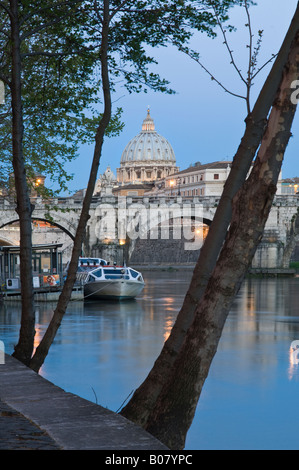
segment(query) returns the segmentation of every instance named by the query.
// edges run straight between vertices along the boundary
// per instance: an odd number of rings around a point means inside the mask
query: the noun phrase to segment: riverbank
[[[0,364],[0,378],[1,382],[0,395],[1,450],[5,449],[12,450],[37,449],[56,450],[166,450],[166,447],[145,431],[116,413],[109,410],[78,396],[67,392],[37,374],[11,356],[6,354],[4,364]]]
[[[167,263],[163,264],[154,263],[150,265],[148,264],[143,265],[139,264],[133,265],[134,269],[136,269],[142,272],[155,271],[170,271],[193,271],[195,267],[195,263],[185,264],[171,264]],[[295,268],[250,268],[248,271],[247,276],[252,277],[295,277],[297,272]]]

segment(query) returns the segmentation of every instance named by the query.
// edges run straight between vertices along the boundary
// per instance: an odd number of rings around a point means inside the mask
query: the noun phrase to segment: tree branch
[[[12,13],[10,9],[4,4],[5,3],[1,1],[0,4],[0,8],[4,9],[11,19],[12,16]]]
[[[0,80],[2,81],[9,86],[10,86],[11,83],[6,76],[1,73],[0,74]]]
[[[247,100],[246,96],[241,95],[237,93],[235,93],[230,90],[217,79],[203,64],[198,58],[199,57],[194,56],[190,51],[185,48],[180,47],[179,50],[185,53],[186,54],[200,66],[211,78],[214,81],[227,93],[235,97],[243,99],[246,101]]]
[[[250,105],[250,93],[252,82],[252,68],[253,64],[252,61],[253,57],[252,52],[253,43],[252,39],[253,37],[251,23],[251,19],[247,2],[247,0],[245,0],[244,5],[244,6],[246,13],[248,22],[247,27],[248,25],[249,35],[249,47],[248,45],[249,51],[248,67],[247,78],[247,92],[246,99],[247,109],[247,113],[249,114],[251,110]]]
[[[276,59],[276,58],[278,54],[273,54],[271,58],[267,61],[258,69],[256,73],[252,75],[252,81],[263,69],[264,68],[275,59]]]
[[[112,12],[109,18],[109,21],[111,21],[116,14],[120,11],[121,11],[123,7],[127,2],[129,0],[125,0],[118,6],[120,7],[115,8]]]
[[[226,32],[221,23],[219,16],[213,3],[212,2],[212,6],[217,23],[220,29],[224,39],[224,43],[228,51],[231,61],[231,63],[237,72],[240,78],[245,84],[247,87],[247,82],[245,78],[243,76],[239,68],[238,68],[233,55],[233,51],[230,47],[227,38]]]
[[[53,5],[51,4],[47,6],[34,11],[34,13],[29,14],[23,17],[20,21],[20,26],[21,26],[29,19],[33,17],[34,16],[41,14],[46,11],[50,9],[53,9]],[[58,6],[58,8],[61,6],[68,6],[68,5],[72,6],[78,3],[83,3],[82,0],[72,0],[68,1],[64,1],[56,4],[55,6],[56,10]]]
[[[43,24],[38,27],[34,29],[30,29],[30,31],[26,33],[23,34],[20,38],[21,42],[28,38],[43,30],[49,27],[59,23],[69,16],[69,14],[65,14],[65,15],[60,17],[56,17],[56,19]]]

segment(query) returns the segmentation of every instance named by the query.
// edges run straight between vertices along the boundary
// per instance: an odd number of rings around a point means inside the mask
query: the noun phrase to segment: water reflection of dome
[[[121,156],[121,167],[117,169],[117,178],[119,183],[138,183],[154,181],[177,172],[176,161],[174,151],[168,140],[156,132],[154,122],[148,109],[147,115],[143,122],[141,132],[128,142]]]

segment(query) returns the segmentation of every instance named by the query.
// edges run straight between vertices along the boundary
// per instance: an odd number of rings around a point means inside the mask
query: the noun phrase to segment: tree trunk
[[[103,24],[102,29],[102,40],[100,54],[101,66],[102,84],[104,99],[104,112],[98,128],[95,139],[95,146],[92,165],[89,179],[74,242],[71,259],[68,271],[68,275],[52,318],[46,331],[30,363],[30,367],[37,372],[38,372],[44,361],[65,313],[68,303],[70,299],[76,276],[78,265],[78,260],[80,255],[86,227],[89,217],[89,210],[97,176],[100,160],[105,132],[111,117],[111,99],[109,78],[108,61],[107,55],[108,51],[109,17],[109,0],[104,0]]]
[[[245,180],[264,133],[268,115],[281,82],[283,69],[288,59],[291,45],[299,26],[299,6],[298,6],[285,39],[270,73],[261,91],[251,114],[247,117],[245,132],[233,161],[231,170],[227,180],[209,232],[201,251],[199,258],[194,270],[192,279],[181,309],[169,337],[148,376],[136,391],[131,399],[121,412],[122,415],[142,426],[145,426],[149,415],[162,388],[167,381],[175,359],[182,344],[188,329],[193,319],[195,310],[202,296],[215,265],[225,238],[231,218],[231,207],[233,198]]]
[[[172,449],[183,449],[186,435],[192,422],[200,394],[218,345],[229,310],[250,265],[258,244],[260,242],[273,200],[285,150],[291,135],[290,131],[297,106],[291,103],[291,83],[299,77],[299,29],[292,45],[289,60],[285,68],[282,82],[271,112],[267,129],[251,174],[233,200],[233,210],[231,222],[227,237],[214,270],[201,301],[196,309],[193,322],[189,329],[182,347],[174,363],[171,376],[161,393],[145,428]]]
[[[26,177],[24,157],[23,154],[23,121],[22,108],[21,85],[21,66],[18,0],[10,0],[10,11],[12,54],[11,85],[12,107],[12,132],[13,162],[17,206],[16,210],[19,216],[20,226],[20,274],[22,306],[22,311],[20,335],[19,341],[15,348],[13,356],[27,365],[31,358],[34,344],[35,328],[35,319],[32,274],[32,247],[31,234],[32,230],[31,223],[32,206],[30,200]]]

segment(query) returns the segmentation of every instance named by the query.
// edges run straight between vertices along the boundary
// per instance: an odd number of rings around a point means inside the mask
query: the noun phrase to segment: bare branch
[[[230,90],[217,79],[203,64],[198,58],[192,54],[186,49],[180,48],[181,52],[182,51],[186,54],[200,66],[211,78],[211,80],[215,81],[225,92],[233,96],[246,100],[246,96],[241,95]]]
[[[274,55],[259,68],[256,71],[257,58],[261,45],[262,31],[259,31],[259,38],[255,47],[253,44],[253,36],[248,0],[244,0],[243,6],[245,10],[247,18],[247,24],[244,26],[248,27],[249,35],[249,43],[246,47],[249,49],[248,60],[247,79],[245,79],[237,65],[233,55],[233,51],[230,47],[225,28],[222,23],[215,4],[214,0],[211,0],[210,4],[214,14],[217,24],[221,31],[224,40],[223,43],[228,51],[231,61],[231,63],[237,72],[242,81],[246,87],[246,93],[244,96],[238,93],[236,93],[227,88],[221,81],[217,79],[199,59],[199,55],[195,52],[191,51],[187,48],[179,47],[179,50],[187,54],[191,58],[198,63],[203,70],[227,93],[238,98],[244,99],[246,103],[247,112],[249,116],[251,111],[250,100],[250,94],[253,83],[253,79],[260,73],[262,69],[277,57]]]
[[[243,76],[239,68],[238,68],[234,58],[233,51],[230,47],[229,44],[226,33],[226,31],[223,26],[220,19],[216,9],[214,5],[212,2],[212,6],[217,23],[221,31],[222,35],[224,39],[224,43],[228,51],[231,61],[231,63],[237,72],[242,81],[244,82],[247,87],[247,82],[245,78]]]
[[[250,112],[250,93],[252,82],[252,73],[253,61],[252,63],[253,56],[252,52],[253,46],[253,37],[251,23],[251,19],[247,2],[247,0],[244,1],[244,6],[246,13],[248,22],[247,24],[249,32],[249,47],[248,45],[249,51],[248,67],[247,76],[247,98],[246,96],[247,109],[248,115]]]
[[[252,79],[254,79],[260,72],[264,68],[275,59],[276,59],[276,58],[278,54],[273,54],[271,58],[267,61],[258,69],[256,73],[252,75]]]

